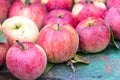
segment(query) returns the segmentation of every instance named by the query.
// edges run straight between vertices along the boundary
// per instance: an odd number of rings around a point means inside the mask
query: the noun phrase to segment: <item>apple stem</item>
[[[25,46],[18,40],[15,41],[20,45],[23,50],[25,50]]]
[[[60,28],[60,24],[58,24],[58,29],[57,30],[61,29]]]
[[[30,0],[21,0],[24,5],[30,5],[30,3],[31,5]]]

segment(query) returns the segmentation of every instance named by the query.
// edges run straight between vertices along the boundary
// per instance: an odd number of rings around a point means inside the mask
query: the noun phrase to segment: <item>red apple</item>
[[[85,19],[80,22],[76,28],[77,33],[78,31],[79,39],[79,44],[80,48],[90,53],[96,53],[101,51],[105,49],[108,45],[110,41],[110,29],[107,23],[104,22],[106,21],[102,20],[104,19],[98,18],[89,17]]]
[[[64,62],[70,59],[74,56],[78,49],[79,42],[79,38],[77,33],[74,28],[70,25],[60,25],[56,23],[57,24],[48,25],[42,28],[42,29],[39,34],[37,42],[45,51],[48,57],[48,61],[55,63],[59,63]]]
[[[46,67],[47,61],[47,57],[45,51],[38,45],[34,43],[30,42],[21,42],[23,43],[15,44],[11,47],[10,48],[7,53],[6,58],[6,64],[8,69],[11,73],[13,75],[17,78],[21,80],[34,80],[40,76],[44,71]]]
[[[0,0],[0,23],[1,23],[7,18],[8,12],[10,5],[10,4],[9,0]]]
[[[16,16],[9,18],[4,21],[1,27],[1,31],[2,29],[5,35],[6,36],[7,36],[9,44],[10,44],[10,46],[16,43],[15,39],[16,40],[20,40],[21,42],[25,41],[36,42],[37,39],[39,34],[39,31],[36,25],[31,19],[24,17],[19,16]]]
[[[61,25],[65,24],[69,24],[75,28],[76,28],[77,24],[77,21],[71,12],[67,10],[61,9],[57,9],[50,11],[46,17],[45,16],[44,22],[44,26],[50,24],[59,23]]]
[[[22,16],[27,17],[33,20],[36,24],[39,29],[41,29],[43,24],[43,20],[47,13],[46,7],[43,5],[39,3],[41,2],[31,3],[30,0],[26,0],[23,2],[20,0],[16,0],[12,5],[10,8],[9,15],[9,17],[18,16]]]
[[[115,38],[119,40],[120,40],[120,9],[116,7],[111,7],[107,12],[105,18],[106,24],[107,22],[110,26],[113,32]]]
[[[45,5],[47,7],[48,11],[50,11],[54,9],[62,9],[71,10],[73,2],[72,0],[41,0],[41,3]]]
[[[105,14],[105,13],[107,10],[107,9],[104,3],[98,2],[94,1],[96,2],[81,3],[82,2],[77,3],[73,6],[72,11],[73,15],[76,16],[76,17],[79,23],[82,19],[88,18],[86,17],[97,17],[104,18]]]
[[[107,3],[106,4],[108,8],[114,7],[115,6],[120,7],[120,0],[107,0]]]

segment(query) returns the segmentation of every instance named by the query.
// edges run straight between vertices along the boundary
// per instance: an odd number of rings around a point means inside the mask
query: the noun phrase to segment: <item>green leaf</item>
[[[114,31],[110,30],[111,34],[111,38],[110,41],[118,50],[119,47],[115,41],[113,32]]]
[[[0,30],[0,35],[4,34],[2,33],[4,32]]]
[[[2,35],[0,35],[0,42],[3,43],[7,42],[7,37],[6,37]]]
[[[49,70],[55,65],[52,63],[48,62],[45,70],[44,73],[49,72]]]
[[[76,54],[71,61],[71,62],[76,63],[81,62],[82,63],[89,64],[90,62],[88,59]]]

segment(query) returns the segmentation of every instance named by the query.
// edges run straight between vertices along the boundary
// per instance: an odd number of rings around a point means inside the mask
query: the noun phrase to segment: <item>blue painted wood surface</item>
[[[84,56],[84,57],[89,59],[90,60],[90,64],[88,65],[80,63],[75,64],[75,66],[77,69],[78,70],[74,73],[72,73],[72,72],[69,66],[68,66],[64,63],[55,65],[49,72],[44,74],[45,75],[42,75],[43,78],[47,77],[48,78],[55,78],[52,80],[118,80],[120,77],[120,49],[115,48],[115,47],[111,45],[109,46],[103,51],[96,54],[87,54],[87,55],[82,53],[78,53],[82,56]],[[120,42],[117,42],[119,46],[120,48]]]

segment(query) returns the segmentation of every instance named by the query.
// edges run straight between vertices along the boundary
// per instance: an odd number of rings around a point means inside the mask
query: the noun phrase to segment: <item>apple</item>
[[[108,8],[114,7],[115,6],[120,7],[120,0],[107,0],[106,4]]]
[[[6,64],[8,69],[11,73],[12,75],[21,80],[34,80],[41,76],[41,75],[44,71],[46,67],[47,61],[47,57],[45,52],[42,47],[34,43],[30,42],[18,42],[18,44],[15,44],[9,48],[9,49],[6,56]]]
[[[96,53],[101,51],[105,49],[108,45],[110,41],[110,28],[108,24],[101,18],[99,18],[89,17],[83,20],[77,25],[76,30],[79,36],[79,47],[89,53]]]
[[[78,49],[79,43],[79,38],[77,33],[74,28],[70,25],[66,24],[62,25],[60,25],[57,23],[55,24],[47,25],[44,27],[42,29],[39,34],[37,41],[37,45],[38,43],[45,51],[47,55],[48,59],[48,61],[52,62],[53,63],[60,63],[65,62],[72,58],[74,56]]]
[[[8,16],[8,12],[10,5],[10,4],[9,0],[0,0],[0,23],[1,23],[8,17],[7,14]]]
[[[36,42],[37,39],[39,34],[39,31],[35,23],[30,19],[25,17],[19,16],[16,16],[9,18],[4,21],[1,27],[1,31],[2,29],[5,35],[6,36],[7,36],[9,44],[10,44],[10,46],[16,43],[15,39],[16,40],[20,40],[21,42],[24,41]]]
[[[98,2],[94,1],[96,2],[89,1],[91,2],[84,3],[80,2],[75,4],[72,9],[73,16],[74,15],[77,19],[79,23],[82,19],[84,19],[88,17],[95,17],[104,18],[105,14],[107,10],[107,9],[104,3]]]
[[[44,24],[44,26],[50,24],[59,23],[59,25],[68,24],[69,24],[73,27],[76,28],[77,24],[77,20],[76,19],[70,11],[63,9],[56,9],[51,11],[50,11],[46,17],[45,18],[43,22]]]
[[[107,22],[110,26],[113,32],[115,39],[116,39],[120,40],[120,12],[119,8],[115,7],[111,7],[107,12],[105,16],[105,17],[106,24]]]
[[[12,5],[10,8],[9,13],[9,17],[18,16],[22,16],[32,19],[36,24],[39,30],[40,29],[41,29],[43,25],[43,20],[44,18],[47,14],[47,10],[45,6],[41,4],[39,3],[41,2],[31,3],[30,0],[24,0],[23,2],[20,0],[16,0]]]
[[[62,9],[71,10],[73,3],[73,1],[71,0],[40,0],[42,4],[44,4],[46,6],[48,11],[50,11],[54,9]]]

